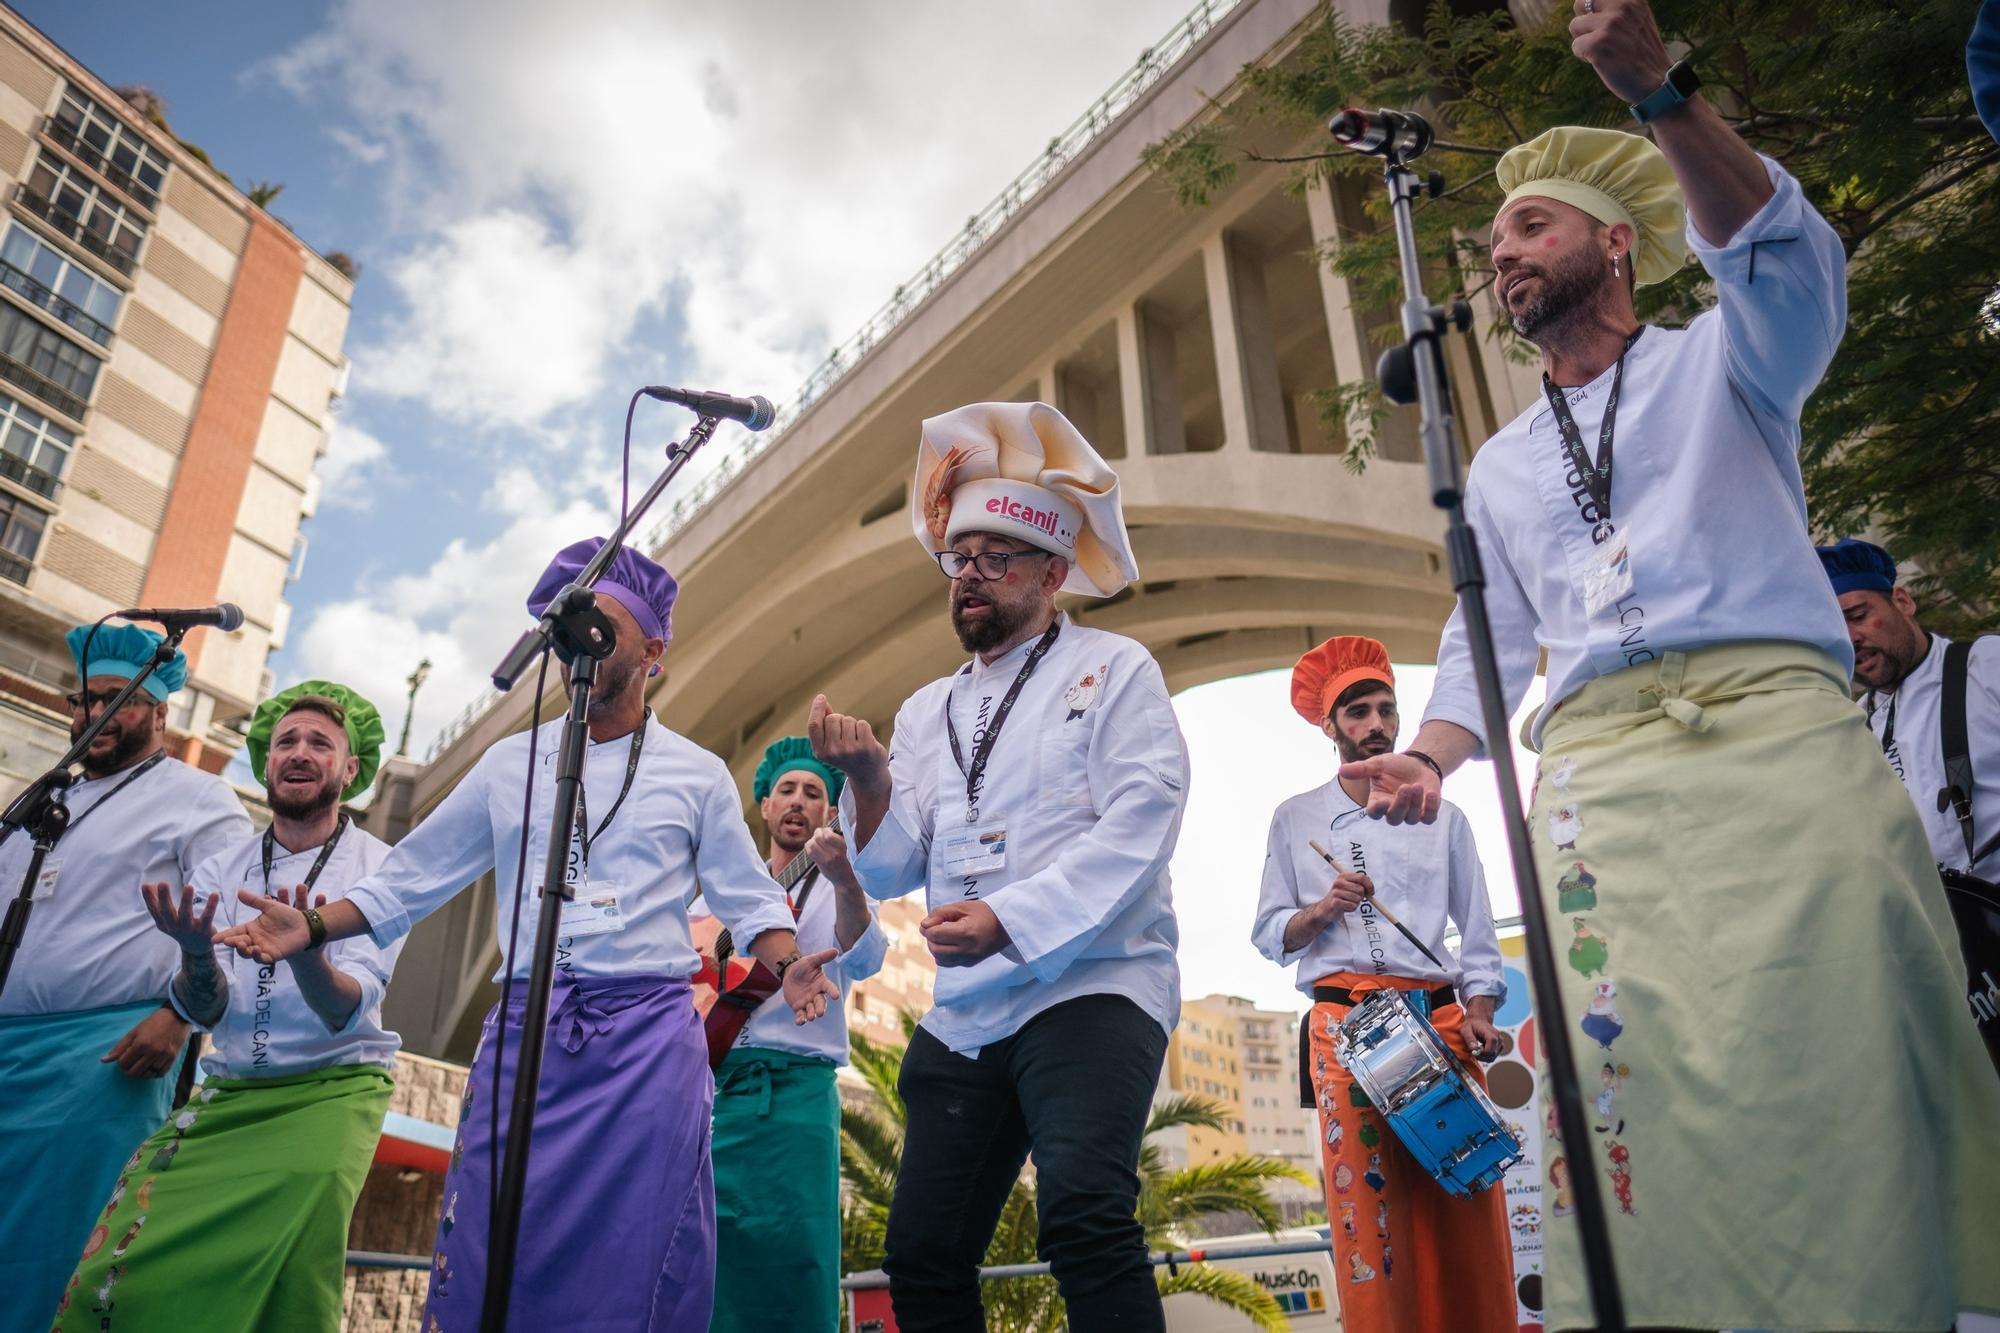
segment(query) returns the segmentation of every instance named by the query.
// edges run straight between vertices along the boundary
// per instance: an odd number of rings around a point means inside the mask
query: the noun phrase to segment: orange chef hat
[[[1324,723],[1341,693],[1357,682],[1374,679],[1394,688],[1393,672],[1386,649],[1379,641],[1363,636],[1333,636],[1299,658],[1293,670],[1291,691],[1293,707],[1308,721],[1318,726]]]

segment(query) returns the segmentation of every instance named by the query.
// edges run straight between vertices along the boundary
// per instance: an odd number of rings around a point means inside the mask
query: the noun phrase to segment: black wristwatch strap
[[[791,966],[799,961],[802,955],[799,951],[794,951],[791,955],[779,960],[775,966],[774,971],[777,978],[781,984],[787,971]]]
[[[327,929],[322,916],[316,909],[308,908],[302,912],[310,935],[307,951],[317,950],[327,941]]]

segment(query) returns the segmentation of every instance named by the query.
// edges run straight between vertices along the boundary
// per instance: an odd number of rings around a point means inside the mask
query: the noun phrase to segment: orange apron
[[[1452,1198],[1414,1158],[1335,1056],[1331,1031],[1349,1011],[1349,1005],[1319,1002],[1308,1013],[1307,1077],[1319,1112],[1323,1176],[1343,1325],[1347,1333],[1517,1333],[1511,1250],[1502,1190],[1497,1186],[1464,1200]],[[1471,1060],[1462,1029],[1464,1010],[1454,1003],[1432,1012],[1429,1021],[1483,1089],[1485,1072]],[[1361,994],[1375,989],[1431,990],[1439,983],[1340,971],[1317,982]]]

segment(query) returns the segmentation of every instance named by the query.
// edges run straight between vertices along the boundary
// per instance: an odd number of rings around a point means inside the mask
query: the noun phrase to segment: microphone
[[[775,421],[775,409],[771,401],[761,395],[744,398],[713,391],[680,389],[663,386],[649,386],[641,390],[644,394],[657,400],[674,403],[689,408],[701,415],[736,420],[752,432],[766,430]]]
[[[1430,148],[1434,138],[1432,128],[1426,119],[1416,113],[1384,109],[1371,113],[1355,108],[1347,108],[1335,114],[1329,122],[1329,132],[1336,141],[1355,151],[1405,161],[1422,154]]]
[[[242,627],[245,619],[243,611],[235,604],[224,603],[211,607],[180,609],[136,608],[117,611],[114,615],[127,620],[140,620],[153,622],[172,628],[184,629],[202,626],[214,627],[224,632],[230,632]]]

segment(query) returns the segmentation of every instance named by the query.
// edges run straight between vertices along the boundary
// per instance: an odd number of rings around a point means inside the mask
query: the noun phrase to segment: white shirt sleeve
[[[1502,961],[1481,862],[1469,821],[1455,809],[1451,823],[1449,849],[1449,914],[1460,930],[1459,962],[1461,970],[1460,997],[1490,996],[1502,1002],[1507,994]]]
[[[331,942],[325,950],[329,964],[355,981],[360,989],[360,1000],[341,1028],[332,1030],[334,1035],[345,1035],[354,1031],[381,1003],[391,976],[393,948],[385,950],[368,934]]]
[[[835,964],[845,982],[852,983],[867,979],[877,973],[885,960],[888,944],[887,937],[881,926],[877,912],[871,902],[869,906],[869,921],[866,929],[850,948],[842,954]]]
[[[711,912],[729,929],[740,950],[747,954],[751,945],[763,933],[773,929],[792,930],[796,927],[783,893],[771,876],[745,822],[734,786],[725,765],[715,759],[713,779],[701,806],[701,824],[694,854],[694,870]]]
[[[994,910],[1026,966],[1039,981],[1052,981],[1087,948],[1098,932],[1167,869],[1185,802],[1187,754],[1160,671],[1152,659],[1134,657],[1107,689],[1099,732],[1092,737],[1088,762],[1089,784],[1100,811],[1095,824],[1040,871],[992,890],[982,898]]]
[[[888,809],[873,834],[853,855],[852,864],[867,893],[875,899],[896,899],[926,884],[934,810],[921,800],[915,776],[932,757],[931,739],[914,705],[929,692],[919,692],[900,707],[891,735],[890,754],[891,795]],[[843,790],[840,803],[843,828],[854,829],[856,816],[852,783]]]
[[[1503,546],[1476,482],[1468,486],[1465,498],[1466,518],[1477,536],[1479,556],[1485,576],[1486,607],[1493,632],[1507,714],[1513,716],[1532,683],[1539,660],[1538,617]],[[1470,732],[1480,743],[1472,758],[1486,757],[1489,747],[1462,603],[1454,606],[1441,637],[1433,690],[1422,720],[1451,722]]]
[[[486,809],[489,751],[421,822],[396,844],[378,869],[355,884],[344,898],[361,911],[368,922],[373,943],[384,949],[408,933],[414,925],[494,867],[493,828]]]
[[[254,827],[237,796],[225,781],[219,779],[199,784],[178,851],[178,861],[184,883],[192,883],[195,871],[211,859],[226,852],[254,833]]]
[[[1806,202],[1798,181],[1769,157],[1762,159],[1776,193],[1735,235],[1719,246],[1701,235],[1690,216],[1687,227],[1688,245],[1715,282],[1727,370],[1733,386],[1762,413],[1787,426],[1794,450],[1798,444],[1797,420],[1806,399],[1819,383],[1844,333],[1846,322],[1845,252],[1837,232]]]
[[[1299,894],[1292,858],[1288,853],[1289,839],[1284,831],[1285,813],[1282,807],[1274,814],[1269,831],[1259,900],[1253,925],[1252,942],[1263,956],[1275,963],[1288,966],[1297,962],[1312,945],[1310,940],[1297,951],[1287,952],[1283,943],[1285,931],[1291,919],[1305,906]]]

